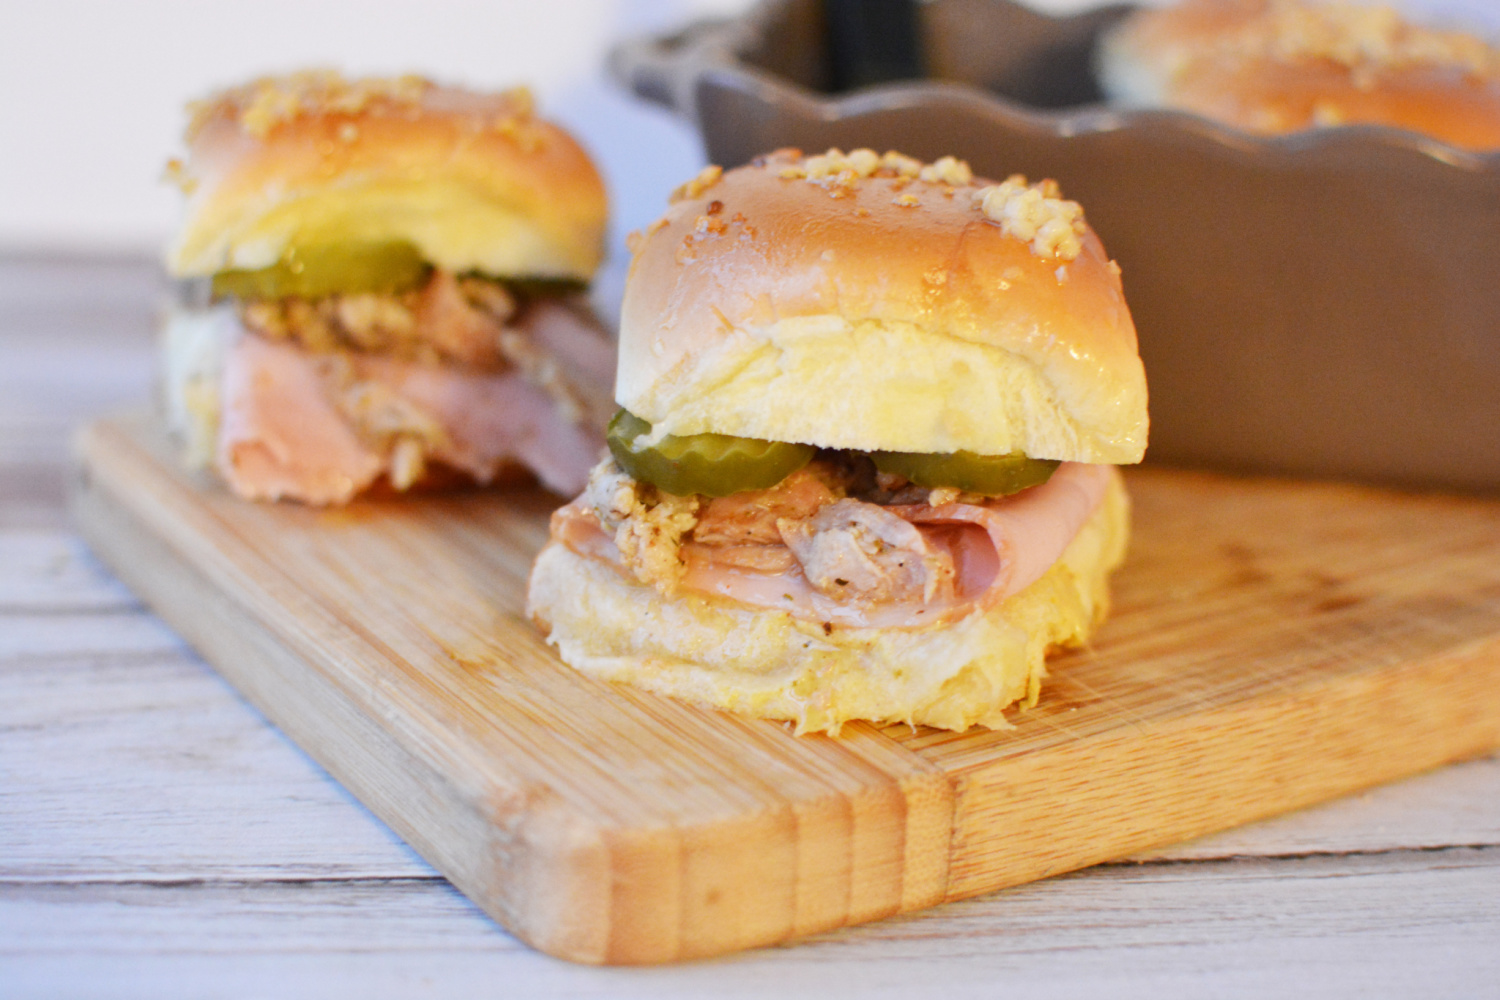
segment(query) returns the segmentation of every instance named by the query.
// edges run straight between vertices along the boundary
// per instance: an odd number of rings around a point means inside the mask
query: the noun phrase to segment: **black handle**
[[[922,54],[921,22],[915,0],[822,0],[827,27],[827,50],[833,91],[839,92],[880,83],[920,78],[925,75]]]
[[[705,66],[729,62],[724,37],[733,22],[717,21],[701,21],[690,25],[676,34],[662,38],[645,38],[629,40],[616,46],[609,54],[608,66],[613,77],[639,97],[670,109],[690,120],[697,121],[695,93],[698,79]]]

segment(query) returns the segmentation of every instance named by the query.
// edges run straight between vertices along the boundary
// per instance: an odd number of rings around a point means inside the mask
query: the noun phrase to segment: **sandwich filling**
[[[1145,380],[1116,268],[1074,204],[1050,182],[986,182],[953,156],[932,163],[861,149],[810,156],[784,149],[729,171],[711,167],[679,189],[665,215],[631,240],[633,257],[622,304],[617,412],[605,433],[610,456],[594,467],[584,493],[556,513],[528,583],[527,613],[566,663],[593,677],[833,735],[848,720],[896,721],[960,730],[976,724],[1003,729],[1007,707],[1036,703],[1049,652],[1083,644],[1109,608],[1108,576],[1122,561],[1129,532],[1129,502],[1116,463],[1140,461],[1146,437]]]
[[[668,594],[684,593],[725,598],[831,626],[906,628],[940,624],[990,606],[1026,588],[1048,570],[1103,501],[1111,467],[1063,462],[1046,482],[1005,496],[986,496],[951,487],[918,486],[899,474],[880,472],[872,458],[855,452],[820,451],[810,462],[772,487],[715,497],[671,494],[626,474],[613,459],[594,467],[585,494],[553,515],[552,537],[577,554],[607,562],[629,578]]]
[[[180,371],[169,379],[174,423],[187,430],[194,458],[213,463],[235,492],[250,499],[290,498],[320,504],[344,502],[383,479],[397,490],[455,473],[484,484],[519,462],[557,493],[581,490],[600,445],[613,366],[612,348],[578,305],[559,295],[540,295],[521,287],[435,269],[417,287],[400,291],[357,291],[310,298],[295,296],[238,299],[212,309],[181,311],[168,332],[168,349]]]

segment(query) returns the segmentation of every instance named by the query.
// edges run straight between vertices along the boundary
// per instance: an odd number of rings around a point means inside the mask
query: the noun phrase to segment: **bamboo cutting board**
[[[1137,529],[1129,563],[1116,577],[1116,611],[1091,649],[1058,656],[1040,702],[1008,731],[959,734],[853,724],[840,739],[792,736],[784,726],[719,714],[591,680],[563,667],[523,619],[524,581],[554,501],[527,490],[360,504],[339,511],[239,503],[205,480],[176,471],[166,444],[144,417],[98,422],[79,433],[73,512],[96,552],[236,687],[480,906],[534,947],[576,962],[666,962],[770,943],[1017,884],[1303,806],[1500,746],[1500,503],[1322,485],[1143,470],[1130,473]]]

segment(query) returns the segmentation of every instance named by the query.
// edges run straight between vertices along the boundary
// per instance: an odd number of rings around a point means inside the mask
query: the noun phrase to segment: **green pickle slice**
[[[587,291],[589,283],[578,278],[506,277],[505,286],[513,293],[525,299],[564,297]]]
[[[317,298],[344,293],[392,293],[419,287],[427,278],[430,268],[414,244],[403,241],[345,242],[291,247],[275,265],[259,270],[225,270],[213,276],[214,296],[233,296],[246,299],[268,299],[288,297]]]
[[[1061,463],[1057,460],[1033,459],[1021,453],[993,456],[959,451],[954,453],[939,454],[889,452],[872,452],[871,457],[880,471],[902,476],[919,486],[930,488],[953,487],[969,492],[991,496],[1007,495],[1046,482]]]
[[[716,498],[739,492],[772,487],[811,461],[817,449],[810,445],[768,441],[710,433],[681,436],[669,435],[654,443],[647,443],[652,425],[621,408],[607,428],[607,444],[618,465],[633,478],[651,483],[667,493],[678,495],[701,494]]]

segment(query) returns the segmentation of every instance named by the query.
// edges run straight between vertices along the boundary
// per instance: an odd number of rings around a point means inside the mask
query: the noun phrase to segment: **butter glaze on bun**
[[[1186,110],[1254,133],[1273,134],[1339,124],[1381,124],[1413,130],[1467,149],[1500,149],[1500,50],[1468,33],[1427,29],[1404,21],[1393,8],[1302,0],[1189,0],[1168,8],[1139,10],[1105,37],[1096,62],[1101,84],[1112,101],[1129,106]]]
[[[348,81],[329,71],[258,80],[193,105],[186,161],[168,169],[188,196],[185,224],[168,253],[168,269],[178,277],[207,276],[226,269],[258,269],[274,265],[294,243],[406,241],[416,246],[428,262],[454,273],[478,272],[491,276],[589,280],[601,259],[607,207],[602,180],[586,153],[563,129],[535,117],[526,90],[486,95],[437,85],[416,77]]]
[[[718,176],[714,167],[684,188],[662,219],[639,237],[623,303],[616,401],[670,434],[718,433],[847,449],[945,453],[962,450],[1098,463],[1137,463],[1146,447],[1146,384],[1118,271],[1077,209],[1048,184],[1029,186],[1017,177],[1000,186],[970,176],[966,165],[948,158],[932,165],[866,150],[809,157],[788,149]]]

